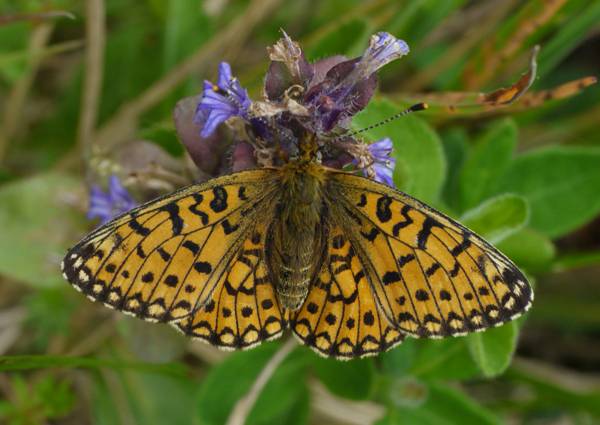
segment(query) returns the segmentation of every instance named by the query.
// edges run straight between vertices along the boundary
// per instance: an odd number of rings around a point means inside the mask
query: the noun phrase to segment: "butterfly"
[[[490,244],[454,220],[402,192],[367,178],[319,164],[313,148],[308,147],[296,158],[279,167],[265,167],[226,175],[183,189],[140,206],[98,228],[69,250],[62,264],[63,275],[76,288],[92,300],[148,321],[168,323],[187,335],[224,349],[246,349],[281,336],[288,327],[301,342],[324,356],[346,359],[378,354],[399,344],[405,337],[434,338],[462,335],[502,324],[522,314],[531,305],[533,293],[524,275],[509,259]]]

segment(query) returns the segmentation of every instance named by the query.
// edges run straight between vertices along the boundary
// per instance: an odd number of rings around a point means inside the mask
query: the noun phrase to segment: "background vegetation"
[[[301,42],[311,60],[332,54],[359,55],[373,32],[386,30],[410,43],[411,55],[383,69],[379,97],[355,121],[357,128],[371,124],[414,101],[427,100],[433,108],[369,132],[369,137],[391,136],[397,157],[396,181],[400,188],[455,216],[491,240],[524,269],[537,289],[532,312],[515,323],[468,337],[434,341],[409,340],[380,357],[348,362],[325,360],[303,347],[294,347],[263,388],[246,421],[250,424],[479,424],[483,423],[588,424],[600,422],[600,90],[588,76],[598,74],[600,59],[600,2],[583,0],[375,1],[189,0],[26,0],[0,2],[0,356],[0,424],[224,424],[236,402],[247,393],[262,369],[282,345],[276,341],[247,352],[228,354],[185,339],[166,326],[147,324],[90,303],[61,278],[58,265],[65,250],[94,225],[84,219],[89,183],[104,184],[111,171],[120,175],[139,199],[183,185],[193,174],[174,129],[171,112],[179,98],[199,94],[203,78],[214,79],[218,62],[226,58],[254,97],[259,96],[267,58],[265,47],[277,41],[279,27]],[[508,106],[488,105],[479,94],[510,86],[527,70],[533,45],[540,44],[536,78],[529,92]],[[148,158],[132,157],[127,149],[141,144]]]

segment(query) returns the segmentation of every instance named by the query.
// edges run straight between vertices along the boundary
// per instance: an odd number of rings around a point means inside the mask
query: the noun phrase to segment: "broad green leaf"
[[[24,304],[27,309],[27,318],[26,323],[28,330],[28,337],[30,338],[32,347],[30,352],[44,352],[47,348],[50,341],[60,335],[62,337],[68,337],[71,330],[71,323],[76,306],[82,301],[81,296],[77,293],[68,285],[64,285],[56,288],[42,288],[33,292],[24,300]]]
[[[140,371],[181,376],[185,375],[186,371],[186,367],[181,364],[173,363],[160,364],[122,361],[111,359],[102,359],[90,357],[62,356],[58,355],[17,355],[13,356],[0,356],[0,371],[11,371],[50,368],[66,367],[75,368],[88,368],[97,369],[101,368],[120,369],[132,369]]]
[[[485,199],[485,195],[489,190],[491,184],[504,173],[512,158],[517,141],[517,128],[514,122],[508,118],[494,124],[476,143],[469,156],[466,160],[461,171],[459,187],[462,211],[473,208]]]
[[[499,419],[490,411],[479,405],[459,390],[441,383],[432,383],[428,386],[428,396],[425,402],[419,406],[413,408],[404,406],[391,407],[386,416],[375,424],[379,425],[461,425],[500,424]]]
[[[419,378],[439,380],[440,379],[469,379],[481,374],[479,369],[470,355],[466,343],[466,337],[457,337],[438,340],[415,340],[414,344],[418,347],[410,371],[411,374]]]
[[[170,425],[189,425],[192,421],[195,401],[194,396],[194,390],[198,387],[196,383],[186,377],[178,377],[150,374],[146,374],[128,371],[119,371],[118,375],[127,398],[126,402],[128,407],[136,419],[136,423],[147,425],[162,425],[166,423]]]
[[[314,356],[311,363],[318,378],[331,392],[342,397],[356,400],[367,399],[371,394],[373,389],[375,368],[372,359],[360,359],[347,362],[341,362],[338,360]]]
[[[482,332],[470,334],[467,338],[467,344],[473,358],[485,376],[490,377],[496,376],[504,372],[509,365],[516,347],[518,332],[517,322],[512,321],[497,328],[492,328]]]
[[[564,235],[586,223],[600,212],[600,197],[597,192],[600,185],[600,149],[583,147],[554,147],[525,153],[514,160],[496,186],[495,193],[516,193],[527,199],[531,209],[530,226],[548,236],[555,238]]]
[[[52,173],[11,182],[0,188],[0,226],[2,233],[0,240],[0,273],[33,286],[51,287],[65,284],[60,271],[60,262],[68,247],[74,243],[81,234],[82,215],[73,208],[72,203],[79,197],[80,185],[75,179],[65,175]]]
[[[531,271],[542,270],[547,267],[556,254],[556,250],[553,243],[548,237],[537,231],[529,228],[524,228],[509,236],[498,244],[498,248],[517,264]]]
[[[478,206],[464,213],[460,220],[463,224],[477,233],[493,244],[500,242],[523,227],[527,223],[529,212],[527,201],[521,196],[510,194],[505,194],[489,199]]]
[[[308,388],[304,385],[296,385],[296,391],[289,393],[294,395],[293,403],[289,404],[284,399],[283,410],[279,405],[274,412],[272,408],[282,403],[279,399],[270,398],[264,402],[269,404],[266,410],[262,410],[265,406],[257,401],[257,405],[250,416],[247,422],[257,425],[285,424],[288,425],[303,425],[308,423],[310,412],[310,396]],[[285,385],[290,385],[290,381],[286,381]]]
[[[197,414],[202,424],[221,424],[225,422],[237,401],[247,393],[261,371],[281,345],[274,343],[268,343],[250,351],[233,353],[225,361],[213,368],[203,380],[198,392]],[[261,393],[248,419],[248,424],[254,424],[265,423],[284,414],[287,409],[292,408],[303,395],[305,386],[304,377],[308,353],[303,350],[295,350],[282,362]]]
[[[93,386],[91,392],[91,416],[93,420],[92,423],[99,425],[111,425],[119,423],[119,410],[115,405],[115,393],[108,386],[105,380],[101,378],[99,374],[95,374],[93,382]]]
[[[414,361],[417,354],[417,347],[414,339],[409,338],[405,340],[398,346],[391,350],[385,352],[380,355],[380,362],[385,375],[392,377],[402,377],[407,375]]]
[[[201,45],[204,41],[210,37],[212,30],[211,22],[203,12],[203,8],[196,3],[188,0],[171,0],[167,3],[166,12],[166,21],[164,27],[164,52],[163,56],[164,64],[164,71],[166,72]]]
[[[370,130],[364,133],[367,140],[375,141],[385,137],[390,137],[394,145],[394,155],[403,161],[407,169],[408,179],[398,188],[425,202],[436,202],[444,182],[446,166],[445,158],[439,137],[435,132],[424,120],[413,115],[400,118],[385,125]],[[364,128],[377,123],[399,112],[403,107],[394,104],[386,100],[372,100],[367,109],[353,119],[353,127],[357,129]]]
[[[442,134],[443,140],[443,147],[447,163],[447,174],[444,188],[442,193],[444,202],[456,211],[460,210],[460,199],[459,190],[461,169],[468,155],[471,148],[466,131],[460,127],[454,127]]]
[[[306,368],[308,364],[308,359],[304,350],[296,350],[290,354],[278,368],[265,387],[259,396],[248,418],[248,425],[269,424],[278,422],[277,418],[285,418],[290,415],[290,410],[298,408],[298,404],[302,404],[306,400],[308,390],[305,383]],[[287,420],[280,423],[288,423]]]

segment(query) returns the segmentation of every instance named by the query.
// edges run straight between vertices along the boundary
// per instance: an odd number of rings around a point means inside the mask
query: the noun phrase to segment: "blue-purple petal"
[[[241,86],[237,79],[233,78],[229,64],[225,62],[221,62],[219,69],[218,82],[216,86],[209,81],[205,81],[202,99],[199,103],[194,118],[194,122],[202,126],[201,133],[202,137],[209,137],[221,123],[234,116],[246,117],[247,111],[251,104],[247,91]]]
[[[410,50],[408,45],[405,41],[401,40],[386,32],[379,32],[371,37],[369,46],[363,55],[357,68],[360,70],[360,78],[366,78],[387,64],[403,56],[408,54]]]
[[[108,191],[104,192],[101,188],[95,185],[91,187],[90,191],[89,206],[87,213],[87,219],[92,219],[99,218],[101,224],[108,222],[112,218],[129,210],[136,206],[136,203],[127,191],[122,185],[118,177],[112,175],[110,178]]]
[[[229,86],[230,82],[233,78],[230,65],[226,62],[220,62],[218,69],[218,75],[217,84],[220,88],[224,89]]]

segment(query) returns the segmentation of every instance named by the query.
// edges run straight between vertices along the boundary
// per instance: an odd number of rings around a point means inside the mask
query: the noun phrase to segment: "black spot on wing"
[[[144,226],[138,222],[136,218],[134,218],[128,222],[129,226],[135,233],[136,233],[143,236],[147,236],[150,232],[150,229]]]
[[[398,282],[401,280],[400,274],[398,272],[394,271],[389,271],[384,274],[384,275],[382,279],[383,284],[387,286],[388,285]]]
[[[167,262],[171,259],[171,255],[165,250],[161,247],[160,247],[156,250],[163,261]]]
[[[417,237],[417,241],[418,247],[422,250],[426,248],[426,244],[428,239],[431,234],[433,227],[441,227],[440,223],[431,217],[427,216],[424,221],[422,225],[421,229],[418,233]]]
[[[169,215],[169,219],[172,225],[172,232],[174,236],[181,234],[183,227],[183,220],[179,214],[179,206],[174,202],[164,205],[160,210],[166,211]]]
[[[470,245],[471,247],[471,242],[466,236],[461,243],[456,246],[451,250],[451,254],[455,257],[466,250]]]
[[[404,266],[410,262],[414,260],[415,260],[415,256],[412,254],[406,254],[408,255],[400,256],[398,259],[398,263],[399,267],[403,267]]]
[[[195,270],[202,274],[210,274],[212,270],[212,267],[210,263],[201,261],[197,261],[194,265]]]
[[[213,188],[213,198],[210,203],[210,207],[213,211],[217,213],[222,212],[227,209],[228,204],[227,203],[227,197],[228,199],[227,191],[221,186],[217,186]]]
[[[222,225],[225,235],[228,235],[234,232],[239,229],[239,224],[236,224],[232,225],[227,218],[222,223]]]
[[[209,224],[208,223],[209,219],[207,214],[201,210],[199,208],[202,203],[204,199],[202,195],[203,194],[193,194],[192,196],[195,202],[196,203],[192,205],[188,208],[190,212],[199,217],[203,225]]]
[[[367,199],[365,194],[361,194],[360,196],[360,200],[359,201],[356,205],[359,207],[365,207],[367,203]]]
[[[408,213],[411,209],[411,207],[407,205],[404,205],[401,210],[401,215],[403,216],[404,220],[404,221],[397,222],[392,228],[392,232],[395,237],[398,237],[401,229],[406,227],[413,223],[413,219],[408,215]]]
[[[383,223],[384,223],[390,220],[392,216],[392,213],[390,207],[392,200],[390,197],[384,195],[377,200],[376,211],[377,218]]]
[[[190,251],[193,255],[197,255],[198,253],[200,248],[199,245],[194,242],[190,240],[185,240],[187,241],[183,242],[182,246]]]
[[[381,232],[376,228],[374,227],[368,232],[361,231],[361,235],[368,240],[368,241],[373,242],[379,234]]]

